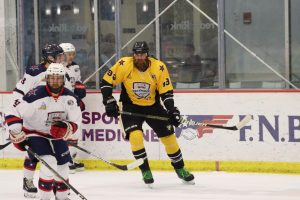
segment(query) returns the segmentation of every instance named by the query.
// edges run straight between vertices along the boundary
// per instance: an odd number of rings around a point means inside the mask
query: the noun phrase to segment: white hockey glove
[[[23,142],[26,138],[26,135],[24,131],[22,131],[18,133],[13,133],[15,132],[10,131],[10,138],[11,142],[15,144]]]
[[[26,150],[25,146],[27,145],[26,135],[24,131],[22,131],[18,133],[17,133],[10,131],[10,136],[9,136],[12,143],[13,143],[15,147],[21,151],[25,151]]]

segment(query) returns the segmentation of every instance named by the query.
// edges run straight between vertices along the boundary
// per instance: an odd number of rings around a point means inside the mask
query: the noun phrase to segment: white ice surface
[[[177,178],[174,172],[160,172],[154,171],[153,174],[155,181],[153,189],[147,188],[141,179],[141,173],[137,171],[123,172],[125,171],[86,171],[70,175],[70,183],[89,200],[154,200],[239,200],[300,200],[300,175],[245,174],[218,172],[200,172],[194,173],[196,185],[185,185]],[[0,200],[17,200],[24,199],[22,188],[22,179],[23,175],[21,170],[0,170]],[[72,200],[81,199],[72,192],[70,197]],[[35,184],[37,185],[37,180],[38,170],[36,174]]]

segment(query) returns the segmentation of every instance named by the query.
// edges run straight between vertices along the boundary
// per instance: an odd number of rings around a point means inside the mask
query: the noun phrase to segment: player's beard
[[[145,71],[146,71],[149,65],[149,63],[148,59],[142,60],[136,60],[135,58],[134,63],[135,67],[140,71],[144,72]]]
[[[59,94],[62,90],[64,86],[64,84],[59,87],[58,85],[53,85],[53,87],[48,84],[48,87],[51,93],[55,94]]]
[[[50,89],[52,93],[57,94],[59,94],[62,90],[63,86],[62,86],[58,88],[52,88]]]

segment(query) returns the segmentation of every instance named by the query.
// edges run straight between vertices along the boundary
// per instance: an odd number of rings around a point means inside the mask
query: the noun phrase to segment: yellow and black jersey
[[[104,75],[103,80],[112,85],[115,86],[122,83],[121,101],[124,103],[130,103],[141,106],[150,106],[154,104],[159,101],[159,95],[173,90],[173,88],[168,71],[166,65],[162,62],[153,58],[149,57],[149,61],[150,61],[148,69],[144,72],[139,71],[134,65],[133,61],[133,57],[123,57]]]

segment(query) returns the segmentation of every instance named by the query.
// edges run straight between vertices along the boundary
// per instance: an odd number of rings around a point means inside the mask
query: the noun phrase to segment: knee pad
[[[179,149],[179,146],[175,135],[174,134],[160,138],[161,142],[164,144],[166,152],[168,153],[166,154],[172,154],[176,153]]]
[[[143,138],[143,134],[141,130],[135,130],[130,133],[129,139],[131,146],[132,151],[136,151],[140,150],[144,148]]]
[[[41,163],[40,172],[40,178],[44,179],[45,180],[52,180],[54,176],[53,174],[54,173],[50,171],[45,165]],[[40,157],[46,162],[55,170],[57,169],[57,162],[55,157],[50,155],[45,155]]]
[[[57,172],[66,180],[68,179],[68,175],[69,167],[68,163],[66,163],[62,165],[57,165]],[[61,181],[58,177],[53,177],[56,179],[54,180]]]

